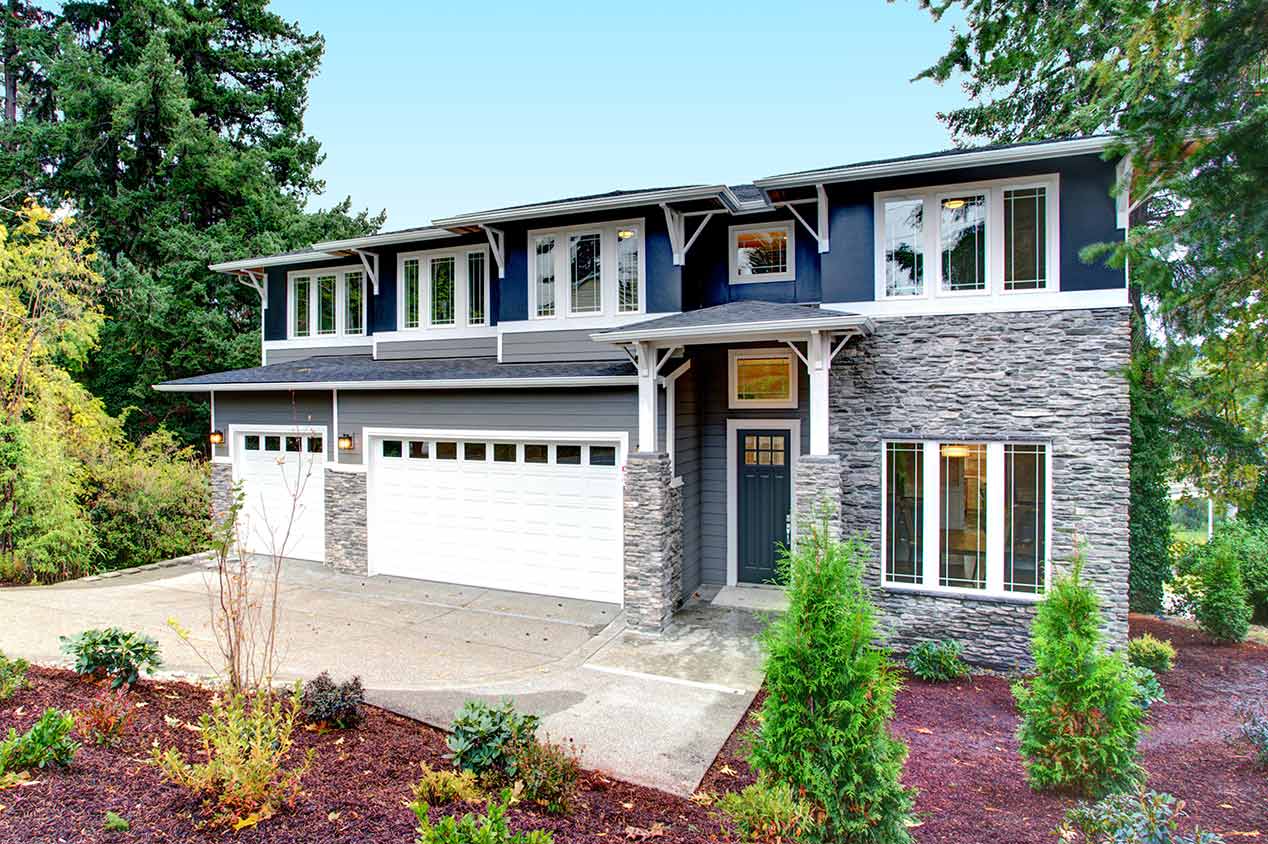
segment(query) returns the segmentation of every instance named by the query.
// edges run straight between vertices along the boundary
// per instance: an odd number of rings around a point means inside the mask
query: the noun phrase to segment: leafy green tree
[[[1129,560],[1129,606],[1134,612],[1157,613],[1162,609],[1163,586],[1171,577],[1171,506],[1168,479],[1172,466],[1172,443],[1169,425],[1173,417],[1168,394],[1159,383],[1161,374],[1158,354],[1144,331],[1133,331],[1133,341],[1136,348],[1128,374],[1131,417]]]

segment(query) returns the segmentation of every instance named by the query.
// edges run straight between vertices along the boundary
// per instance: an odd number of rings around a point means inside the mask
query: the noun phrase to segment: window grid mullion
[[[922,585],[928,588],[938,588],[941,552],[940,518],[941,504],[939,443],[927,440],[923,445],[924,470],[923,474],[924,492],[924,533]]]
[[[986,455],[987,499],[986,515],[987,525],[987,568],[986,587],[988,592],[1001,594],[1004,590],[1004,580],[1003,576],[1005,492],[1004,487],[1004,444],[1000,442],[987,443]]]

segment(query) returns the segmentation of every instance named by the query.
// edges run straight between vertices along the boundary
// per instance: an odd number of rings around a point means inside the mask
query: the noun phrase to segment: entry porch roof
[[[865,336],[872,333],[874,325],[871,319],[859,314],[826,310],[815,306],[752,300],[734,302],[653,319],[591,334],[593,340],[612,344],[647,343],[661,346],[753,340],[805,338],[810,332]]]

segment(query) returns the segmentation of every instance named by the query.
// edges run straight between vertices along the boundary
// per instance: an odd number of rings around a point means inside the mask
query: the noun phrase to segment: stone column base
[[[218,522],[226,516],[232,504],[233,492],[233,478],[232,465],[228,463],[214,462],[210,464],[211,512],[213,520]]]
[[[809,523],[818,524],[825,516],[828,521],[829,535],[836,540],[842,539],[842,475],[840,458],[835,455],[819,456],[803,455],[797,461],[794,494],[796,505],[796,525],[798,529]]]
[[[671,486],[672,475],[668,453],[635,453],[628,456],[624,481],[624,601],[628,627],[640,632],[659,633],[663,631],[681,602],[682,558],[682,505],[681,490]]]
[[[324,482],[325,555],[327,564],[340,572],[364,575],[368,573],[367,536],[367,476],[365,472],[355,472],[326,468]]]

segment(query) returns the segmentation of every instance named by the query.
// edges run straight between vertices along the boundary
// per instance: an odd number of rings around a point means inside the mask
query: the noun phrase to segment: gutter
[[[171,382],[153,385],[152,389],[161,392],[194,392],[225,391],[245,392],[284,391],[372,390],[485,389],[574,388],[609,386],[637,386],[637,375],[624,376],[526,377],[483,379],[386,380],[346,381],[233,383],[227,382],[188,384]]]

